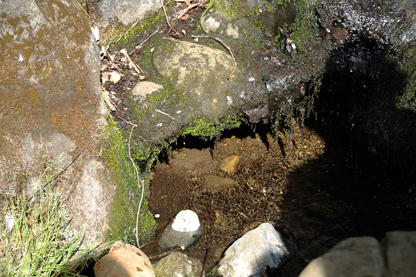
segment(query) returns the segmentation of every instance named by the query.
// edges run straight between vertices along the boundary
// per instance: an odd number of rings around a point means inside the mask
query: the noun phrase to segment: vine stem
[[[141,180],[140,179],[138,171],[135,163],[131,155],[131,137],[135,126],[133,124],[132,127],[129,137],[128,146],[128,157],[130,160],[134,168],[134,172],[136,176],[137,180],[137,185],[140,190],[140,181],[141,181],[141,197],[139,203],[138,209],[136,217],[136,224],[135,233],[137,246],[140,250],[140,244],[138,234],[138,226],[140,211],[144,195],[144,180]]]

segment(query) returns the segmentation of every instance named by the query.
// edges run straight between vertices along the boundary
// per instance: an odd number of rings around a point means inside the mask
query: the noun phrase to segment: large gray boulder
[[[261,33],[261,30],[270,36],[275,36],[278,32],[279,27],[286,26],[293,22],[297,13],[297,7],[294,1],[285,1],[286,3],[280,4],[275,0],[270,1],[260,0],[244,0],[238,5],[232,2],[225,0],[219,0],[209,9],[205,12],[201,18],[201,26],[206,33],[213,35],[218,35],[222,37],[227,37],[235,39],[245,39],[251,36],[255,33]]]
[[[61,172],[59,186],[66,188],[69,212],[72,217],[71,227],[77,231],[86,230],[85,242],[90,243],[102,237],[108,221],[109,205],[114,190],[111,176],[96,156],[105,122],[105,115],[100,84],[100,67],[99,50],[89,28],[86,16],[75,1],[58,0],[32,1],[15,0],[17,1],[2,1],[0,8],[0,43],[2,50],[0,92],[0,190],[18,193],[22,190],[30,197],[45,183],[46,177],[50,178]],[[49,168],[48,175],[37,179],[45,168]],[[76,182],[77,171],[83,183]],[[81,194],[78,185],[88,189]],[[92,194],[98,202],[89,201]],[[79,209],[79,213],[74,210]]]
[[[104,28],[111,24],[117,24],[130,25],[134,23],[139,20],[143,20],[148,12],[157,10],[162,8],[162,2],[159,0],[102,0],[97,3],[98,11],[102,19],[102,23]]]
[[[101,35],[100,41],[105,44],[111,43],[128,34],[129,31],[140,22],[142,23],[148,20],[152,20],[152,18],[146,19],[146,16],[162,8],[162,1],[158,0],[102,0],[95,3],[90,3],[87,9],[91,10],[92,25],[93,25],[99,28]]]

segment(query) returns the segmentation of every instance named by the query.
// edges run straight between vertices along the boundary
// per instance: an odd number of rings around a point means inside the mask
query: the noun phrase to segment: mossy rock
[[[187,94],[190,100],[188,104],[192,106],[196,116],[203,116],[209,120],[217,122],[219,117],[225,114],[229,107],[231,107],[234,99],[238,98],[236,91],[231,89],[239,77],[242,78],[240,71],[235,66],[232,56],[225,51],[215,49],[195,43],[176,40],[172,38],[161,38],[161,42],[156,48],[153,55],[153,63],[158,72],[172,83],[177,90],[181,90]]]

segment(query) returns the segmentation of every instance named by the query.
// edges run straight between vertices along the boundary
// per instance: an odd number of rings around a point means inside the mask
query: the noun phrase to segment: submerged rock
[[[382,246],[374,237],[355,237],[344,240],[336,245],[327,253],[309,263],[299,276],[303,277],[346,276],[389,276],[393,277],[406,276],[413,276],[416,271],[416,266],[414,262],[416,259],[416,231],[396,231],[392,232],[388,232],[382,242]]]
[[[387,273],[385,276],[399,277],[412,276],[416,273],[416,263],[413,261],[416,261],[416,231],[395,231],[393,232],[388,232],[383,242],[386,247],[386,256],[386,265]]]
[[[207,191],[214,193],[218,192],[222,192],[233,187],[237,184],[234,180],[228,178],[224,178],[219,176],[213,175],[206,175],[202,182],[202,188]]]
[[[255,229],[248,232],[230,246],[225,252],[224,257],[219,263],[218,272],[223,276],[263,276],[260,274],[265,273],[267,268],[272,269],[278,268],[288,259],[289,253],[281,236],[270,223],[264,223]]]
[[[194,258],[190,258],[185,254],[179,252],[175,252],[157,262],[154,266],[156,276],[167,276],[190,277],[200,277],[202,270],[202,263],[198,260]]]
[[[240,158],[236,155],[231,155],[223,160],[220,165],[220,169],[227,173],[231,176],[233,176],[237,171]]]

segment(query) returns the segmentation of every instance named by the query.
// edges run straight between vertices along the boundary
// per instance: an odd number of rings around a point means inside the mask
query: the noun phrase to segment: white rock
[[[174,222],[169,223],[163,232],[159,240],[159,245],[163,250],[167,250],[180,245],[187,250],[191,248],[196,245],[199,241],[203,233],[203,226],[199,220],[197,214],[192,211],[188,210],[183,210],[178,213],[173,221]]]
[[[119,72],[115,71],[111,71],[110,74],[110,81],[114,83],[115,84],[116,84],[120,81],[122,76]]]
[[[261,271],[266,269],[267,265],[271,268],[278,268],[288,258],[289,254],[281,236],[270,223],[264,223],[255,229],[248,232],[230,246],[226,251],[224,257],[220,262],[220,266],[218,272],[223,276],[237,276],[241,277],[250,276],[261,276]]]
[[[197,230],[200,226],[200,224],[199,219],[196,213],[190,210],[183,210],[177,214],[173,222],[172,227],[173,230],[181,232],[192,232]]]
[[[139,102],[146,98],[147,95],[156,92],[162,91],[164,88],[163,86],[149,81],[142,81],[138,83],[137,83],[135,87],[133,88],[132,92],[134,100]]]

